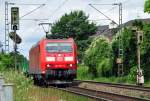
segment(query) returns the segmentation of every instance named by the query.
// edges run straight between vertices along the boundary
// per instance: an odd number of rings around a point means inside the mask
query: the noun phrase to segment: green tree
[[[141,45],[141,66],[144,71],[144,75],[146,80],[149,81],[150,79],[150,24],[145,24],[143,29],[144,33],[143,43]]]
[[[138,28],[138,30],[142,30],[144,25],[143,26],[143,22],[140,20],[135,20],[132,25]]]
[[[94,34],[95,34],[96,30],[96,27],[94,23],[90,23],[88,20],[88,15],[87,17],[83,11],[75,11],[73,12],[72,12],[68,14],[63,15],[60,19],[60,20],[53,24],[51,31],[52,33],[51,37],[52,36],[58,38],[66,38],[71,37],[75,39],[73,40],[84,40],[88,39],[88,37]]]
[[[89,39],[89,35],[90,36],[96,33],[96,28],[97,28],[95,24],[94,23],[90,23],[88,20],[88,16],[82,11],[74,11],[64,15],[60,18],[60,20],[53,24],[51,31],[53,33],[47,37],[52,38],[70,38],[70,37],[74,39],[76,41],[78,48],[78,56],[79,60],[82,60],[83,55],[86,48],[87,48],[91,41],[91,39]]]
[[[94,77],[99,76],[109,76],[111,75],[112,63],[112,59],[113,61],[112,56],[113,58],[112,53],[111,45],[108,40],[109,39],[107,39],[104,37],[100,36],[95,38],[94,39],[87,50],[86,49],[84,60],[85,66],[86,64],[89,68],[89,73],[91,73]]]
[[[2,71],[10,68],[14,68],[15,67],[14,64],[15,60],[14,62],[14,52],[10,52],[9,54],[1,53],[0,56],[0,71]],[[28,61],[22,54],[18,53],[16,54],[17,62],[17,69],[22,71],[22,72],[27,72],[26,68],[27,69],[28,69],[27,65],[28,67]],[[21,70],[25,70],[23,71]]]
[[[150,0],[145,0],[144,8],[144,12],[150,13]]]
[[[28,62],[27,58],[23,56],[23,55],[18,52],[16,54],[17,64],[17,68],[15,68],[19,71],[24,72],[22,73],[27,73],[28,71]],[[14,56],[15,56],[14,52],[11,52],[10,55],[13,59],[13,69],[15,67],[14,64]]]
[[[118,38],[120,34],[121,35],[123,43],[123,50],[124,58],[123,56],[124,71],[125,75],[127,75],[130,71],[131,68],[136,65],[136,33],[133,33],[131,29],[132,28],[124,28],[121,34],[117,33],[116,37],[114,37],[112,43],[112,47],[114,56],[114,60],[113,64],[114,63],[113,67],[113,71],[114,75],[117,75],[117,67],[116,60],[118,56],[118,49],[119,51],[118,46],[119,42]]]

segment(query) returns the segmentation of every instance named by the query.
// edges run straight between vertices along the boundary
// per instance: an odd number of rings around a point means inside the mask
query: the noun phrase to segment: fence
[[[0,101],[13,101],[13,85],[11,84],[5,84],[4,79],[2,75],[0,75]]]

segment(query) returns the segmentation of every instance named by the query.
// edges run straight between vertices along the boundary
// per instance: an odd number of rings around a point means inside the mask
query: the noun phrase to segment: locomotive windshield
[[[72,52],[72,44],[70,43],[47,43],[46,48],[47,52]]]

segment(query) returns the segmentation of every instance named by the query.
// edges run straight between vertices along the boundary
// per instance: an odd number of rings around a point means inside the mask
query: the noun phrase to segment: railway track
[[[113,93],[103,91],[97,90],[99,91],[83,88],[82,88],[75,86],[76,87],[61,88],[55,88],[57,89],[69,92],[75,94],[88,97],[93,99],[97,101],[150,101],[150,100],[140,98],[127,96],[123,95],[121,95]]]
[[[62,90],[68,92],[82,96],[84,96],[88,97],[97,101],[150,101],[150,96],[149,98],[150,92],[150,87],[145,87],[132,85],[118,84],[107,83],[91,81],[84,81],[76,80],[71,84],[73,85],[68,86],[65,88],[61,88],[53,87],[56,89]],[[91,84],[97,87],[94,88],[102,87],[103,89],[103,87],[110,88],[108,87],[112,88],[111,87],[116,89],[120,89],[121,92],[123,92],[122,94],[118,92],[120,91],[113,92],[102,89],[91,89],[87,87],[83,87],[79,86],[83,83]],[[141,96],[143,97],[139,96],[133,96],[126,94],[124,94],[123,90],[126,90],[127,88],[129,93],[131,89],[132,90],[134,94],[136,89],[136,92],[140,93],[141,92],[145,92],[142,94],[147,94],[149,95],[146,95],[149,97]],[[99,86],[99,85],[103,85],[104,86]],[[89,84],[88,86],[90,86]]]
[[[79,83],[77,84],[82,83],[86,83],[98,85],[102,85],[110,87],[114,87],[119,88],[128,89],[132,90],[130,89],[134,90],[146,92],[150,93],[150,87],[146,87],[133,85],[119,84],[109,83],[99,82],[93,81],[83,80],[85,81],[78,80],[74,80],[77,82]]]

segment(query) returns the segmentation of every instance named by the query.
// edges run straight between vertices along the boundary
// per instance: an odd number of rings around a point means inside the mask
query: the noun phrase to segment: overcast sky
[[[105,17],[95,10],[88,5],[91,4],[110,4],[122,2],[123,4],[123,23],[133,19],[140,18],[149,18],[150,15],[147,14],[143,12],[144,2],[144,0],[8,0],[8,2],[15,3],[17,4],[13,5],[9,5],[9,12],[11,7],[15,6],[19,7],[20,11],[20,17],[26,14],[36,8],[40,6],[38,5],[19,5],[22,4],[46,4],[46,5],[38,9],[32,13],[28,15],[23,17],[20,21],[20,28],[21,29],[16,32],[21,36],[23,42],[19,45],[19,49],[18,49],[21,53],[27,57],[28,57],[28,53],[31,46],[40,40],[45,34],[41,26],[39,26],[39,23],[44,22],[48,22],[53,23],[57,21],[63,14],[68,13],[71,11],[78,10],[83,10],[88,16],[89,14],[89,20],[94,21],[97,25],[101,25],[108,24],[111,22],[108,20],[100,20],[102,19],[106,19]],[[95,7],[101,11],[106,15],[116,22],[118,22],[118,6],[113,6],[109,5],[94,5]],[[4,45],[4,20],[5,16],[4,15],[5,9],[4,11],[5,5],[5,0],[0,0],[0,39],[3,43]],[[42,20],[38,21],[32,20],[22,20],[25,19],[48,19],[46,20]],[[10,43],[10,47],[12,51],[12,49],[13,45],[11,40]],[[9,13],[9,22],[10,20],[10,11]]]

